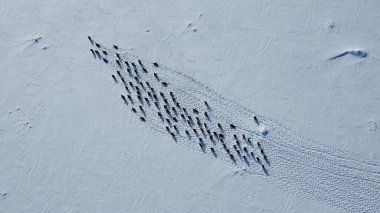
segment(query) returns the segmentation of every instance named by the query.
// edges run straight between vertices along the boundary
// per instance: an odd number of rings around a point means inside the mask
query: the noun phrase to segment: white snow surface
[[[2,0],[0,10],[0,145],[0,212],[346,212],[380,212],[380,136],[378,128],[380,120],[380,41],[380,2],[374,1],[176,1],[27,1]],[[124,59],[135,61],[140,58],[152,74],[152,61],[160,64],[159,73],[170,85],[162,90],[168,93],[172,88],[184,105],[201,107],[203,98],[208,100],[212,109],[211,118],[227,124],[234,121],[240,131],[262,145],[269,159],[268,175],[262,172],[257,163],[246,166],[242,160],[235,165],[222,155],[215,158],[209,151],[205,153],[183,136],[176,143],[165,131],[165,127],[158,118],[149,120],[142,122],[119,97],[126,92],[121,83],[115,84],[110,74],[116,75],[117,66],[113,63],[107,65],[92,56],[88,48],[94,48],[86,38],[90,35],[110,52],[113,44],[121,46]],[[257,126],[253,120],[254,115],[258,116],[261,126]],[[268,134],[264,136],[259,132],[266,130]]]

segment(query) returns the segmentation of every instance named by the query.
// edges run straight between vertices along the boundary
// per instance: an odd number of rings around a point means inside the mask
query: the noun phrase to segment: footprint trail
[[[380,210],[380,163],[366,160],[357,154],[327,146],[299,135],[276,120],[266,117],[223,97],[205,85],[191,77],[155,62],[149,62],[129,53],[115,45],[111,49],[101,45],[88,36],[92,47],[91,52],[92,56],[110,67],[110,75],[122,92],[119,96],[122,102],[151,129],[168,135],[174,142],[239,169],[245,174],[260,178],[281,189],[306,198],[315,200],[352,212],[375,212]]]

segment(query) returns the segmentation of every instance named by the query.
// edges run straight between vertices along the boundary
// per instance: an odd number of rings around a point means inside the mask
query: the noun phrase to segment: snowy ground
[[[379,211],[380,195],[375,191],[379,186],[380,137],[378,128],[380,117],[380,95],[379,49],[380,2],[348,1],[258,1],[233,3],[229,1],[193,1],[184,3],[160,1],[140,2],[111,1],[107,3],[92,1],[17,1],[3,0],[0,9],[0,70],[2,74],[0,81],[0,212],[304,212]],[[358,194],[357,204],[332,203],[318,197],[319,193],[307,199],[304,193],[281,186],[274,176],[255,175],[174,142],[168,135],[152,130],[130,111],[120,99],[120,87],[115,85],[111,76],[112,68],[95,60],[89,51],[88,34],[107,47],[117,44],[125,48],[127,52],[153,62],[159,63],[193,78],[228,100],[285,126],[307,139],[295,142],[318,147],[327,155],[331,152],[356,160],[344,165],[357,172],[353,179],[341,182],[339,177],[330,181],[340,183],[342,192],[337,194],[351,198]],[[307,176],[307,170],[300,170],[295,183],[305,181],[297,188],[321,190]],[[339,173],[341,159],[327,159],[321,162],[327,166],[326,176],[336,167]],[[298,137],[269,124],[269,138],[276,142],[276,133],[284,131],[292,137]],[[252,115],[243,110],[241,114],[230,114],[243,120]],[[366,194],[359,194],[367,188],[368,179],[374,187]],[[308,156],[304,156],[303,163],[314,163]],[[278,156],[274,150],[271,156]]]

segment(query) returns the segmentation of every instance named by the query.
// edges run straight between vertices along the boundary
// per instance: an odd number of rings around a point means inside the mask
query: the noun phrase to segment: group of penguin
[[[181,135],[181,131],[185,134],[188,140],[192,142],[195,138],[200,149],[204,152],[211,152],[216,157],[223,152],[236,164],[239,159],[250,166],[250,161],[254,161],[259,164],[267,176],[268,172],[265,163],[269,166],[269,161],[267,156],[259,141],[254,144],[251,139],[244,134],[238,134],[238,127],[234,124],[225,124],[229,129],[236,133],[230,138],[227,137],[225,127],[220,123],[214,123],[211,118],[212,114],[210,104],[204,100],[202,110],[195,108],[183,106],[173,92],[165,93],[164,90],[160,90],[159,87],[169,88],[170,86],[168,82],[163,81],[158,72],[153,72],[153,78],[155,82],[149,82],[144,75],[151,75],[146,66],[139,59],[137,62],[129,61],[123,58],[117,45],[113,45],[113,49],[109,50],[93,40],[91,36],[87,36],[93,46],[90,50],[93,56],[107,64],[114,62],[120,70],[126,70],[129,75],[123,75],[121,71],[117,70],[112,76],[115,83],[122,82],[127,94],[120,96],[123,102],[130,106],[132,112],[139,115],[139,119],[143,122],[147,122],[148,119],[146,110],[155,110],[154,114],[158,117],[164,125],[167,133],[176,141]],[[159,67],[159,63],[154,63],[150,66],[155,70]],[[255,124],[259,123],[258,118],[254,115]],[[216,148],[219,143],[223,148],[223,150]],[[255,146],[260,152],[253,152]],[[155,89],[154,85],[157,85]]]

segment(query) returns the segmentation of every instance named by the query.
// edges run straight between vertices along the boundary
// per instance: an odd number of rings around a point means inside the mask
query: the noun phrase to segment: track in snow
[[[206,86],[185,74],[170,69],[159,64],[148,63],[118,47],[111,49],[95,43],[91,38],[93,56],[111,66],[114,79],[121,89],[121,94],[127,107],[135,109],[138,116],[154,130],[166,134],[178,143],[239,168],[246,174],[260,177],[266,181],[284,190],[306,198],[317,200],[350,212],[375,212],[380,210],[380,163],[365,160],[356,154],[336,149],[310,140],[301,136],[272,119],[265,117],[224,98]],[[229,124],[234,124],[237,128],[231,128]],[[152,87],[156,94],[157,98],[153,96]],[[138,98],[138,93],[142,98],[142,102]],[[195,108],[199,113],[193,112]],[[168,108],[167,112],[164,105]],[[162,115],[161,119],[158,112]],[[184,120],[181,114],[185,116]]]

